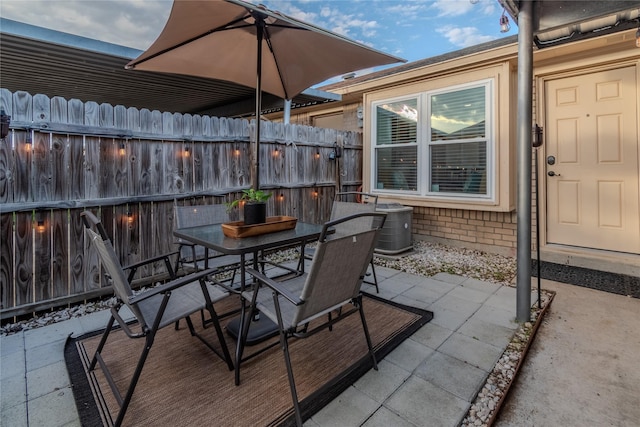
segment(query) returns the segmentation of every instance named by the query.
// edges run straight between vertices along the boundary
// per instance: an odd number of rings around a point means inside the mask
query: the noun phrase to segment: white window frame
[[[433,200],[471,202],[476,201],[485,203],[489,201],[495,201],[496,190],[495,185],[496,181],[495,156],[495,125],[496,121],[495,102],[495,83],[493,78],[489,78],[461,84],[376,101],[372,103],[371,138],[372,144],[370,152],[370,187],[374,193],[391,196],[413,196]],[[377,168],[376,160],[378,148],[392,148],[386,145],[377,146],[377,107],[390,103],[405,101],[416,98],[419,111],[416,131],[417,159],[417,191],[413,191],[377,188],[376,182]],[[431,192],[430,153],[432,145],[481,142],[486,141],[486,194],[450,192]],[[485,138],[477,138],[458,141],[431,141],[431,96],[467,89],[475,87],[485,87]],[[397,148],[412,144],[399,144],[392,147]]]

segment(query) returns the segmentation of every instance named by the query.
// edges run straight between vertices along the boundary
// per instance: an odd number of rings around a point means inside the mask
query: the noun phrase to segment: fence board
[[[124,168],[126,169],[127,179],[126,187],[128,196],[132,197],[137,195],[137,186],[142,179],[140,159],[140,150],[141,144],[137,141],[120,139],[119,144],[125,144],[125,163]]]
[[[68,252],[69,262],[69,289],[70,295],[82,294],[90,288],[85,284],[89,283],[85,278],[85,249],[84,226],[80,216],[81,210],[71,210],[69,213],[69,248]],[[87,262],[87,266],[92,266],[91,262]]]
[[[180,191],[181,193],[188,192],[192,192],[194,187],[193,178],[193,156],[194,144],[189,141],[185,141],[179,149],[177,166],[178,168],[178,174],[181,178],[181,186]]]
[[[15,165],[13,151],[11,145],[10,135],[7,137],[0,141],[0,203],[10,203],[14,202],[13,185],[15,170]]]
[[[79,99],[73,99],[68,102],[68,124],[77,124],[79,125],[84,124],[84,104]]]
[[[130,130],[134,133],[141,131],[140,114],[140,110],[133,107],[129,107],[126,111],[126,120],[127,124],[126,128]]]
[[[5,309],[14,306],[15,291],[14,282],[14,245],[13,239],[15,235],[13,232],[13,214],[0,215],[0,231],[2,234],[2,239],[0,239],[0,308]]]
[[[164,189],[164,158],[163,143],[154,140],[151,144],[151,174],[150,181],[152,186],[151,191],[152,194],[163,194],[167,192]]]
[[[218,185],[223,188],[239,187],[243,187],[250,181],[248,177],[250,176],[249,168],[251,164],[251,144],[238,142],[234,144],[233,152],[231,156],[224,156],[224,152],[219,145],[215,147],[215,161],[220,165],[218,170],[219,174],[218,179]]]
[[[163,152],[164,158],[163,162],[164,180],[164,185],[161,192],[165,194],[174,194],[179,193],[182,186],[180,174],[179,176],[177,165],[179,153],[177,147],[180,146],[176,143],[170,142],[164,142]]]
[[[155,110],[151,112],[150,121],[150,129],[151,133],[160,135],[164,135],[163,128],[163,114],[159,111]],[[171,133],[167,131],[166,135],[171,135]]]
[[[68,103],[66,99],[60,96],[56,96],[51,98],[50,105],[51,112],[50,121],[57,123],[68,123]]]
[[[110,157],[113,163],[114,177],[112,184],[114,188],[114,196],[119,197],[130,195],[129,190],[129,183],[130,179],[129,170],[129,161],[128,148],[126,144],[124,144],[124,140],[118,139],[112,139],[111,142],[114,153]]]
[[[88,239],[83,238],[84,246],[83,251],[85,255],[84,264],[84,287],[83,292],[89,292],[94,290],[101,289],[103,278],[101,271],[101,267],[97,250],[93,247]],[[99,216],[100,214],[99,209],[86,209]]]
[[[33,233],[32,212],[21,212],[15,214],[15,276],[15,301],[16,305],[28,304],[34,301],[33,294]]]
[[[100,106],[96,102],[91,101],[84,103],[84,125],[91,126],[96,126],[96,127],[100,126]]]
[[[22,91],[18,91],[14,93],[12,101],[13,105],[12,112],[12,121],[16,121],[33,122],[33,97],[29,93]]]
[[[32,197],[29,201],[48,201],[52,200],[52,188],[51,171],[52,165],[50,145],[51,133],[45,133],[35,132],[33,143],[32,181],[32,187],[35,191],[31,192]]]
[[[105,128],[114,128],[114,108],[111,104],[103,103],[99,105],[98,110],[99,118],[99,122],[98,126]]]
[[[138,213],[139,223],[138,222],[139,232],[141,237],[140,242],[140,253],[141,259],[147,259],[152,257],[152,256],[160,253],[159,251],[155,251],[153,236],[153,224],[152,211],[154,204],[152,203],[145,203],[140,206]],[[144,266],[140,272],[141,275],[146,277],[151,275],[154,271],[148,266]]]
[[[50,210],[42,210],[35,213],[34,254],[34,278],[33,282],[34,290],[34,301],[44,301],[52,298],[51,267],[52,269],[51,254],[52,222]]]
[[[69,196],[70,186],[72,181],[69,178],[68,173],[72,170],[69,166],[69,150],[68,138],[66,135],[52,134],[51,151],[51,159],[52,165],[50,173],[51,175],[51,181],[52,195],[51,200],[67,200],[71,199]]]
[[[315,181],[317,176],[317,171],[314,166],[319,162],[316,161],[315,160],[311,166],[306,162],[305,155],[304,151],[299,148],[291,153],[294,155],[289,157],[295,157],[295,168],[292,172],[291,179],[297,182],[303,182],[306,180],[311,181]]]
[[[85,197],[89,199],[96,199],[100,198],[100,185],[99,187],[101,173],[100,152],[100,138],[88,136],[84,139],[85,157],[85,165],[86,169],[85,176]]]
[[[68,210],[57,210],[51,212],[51,224],[52,235],[51,258],[52,262],[51,269],[51,285],[53,298],[63,297],[69,295],[70,288],[69,271],[69,256],[68,252],[69,246],[69,230],[68,221],[69,215]]]
[[[119,195],[117,185],[115,182],[115,163],[114,158],[118,156],[117,152],[118,150],[114,143],[112,138],[98,138],[96,142],[98,145],[98,156],[100,168],[100,173],[98,176],[98,194],[102,197],[113,197]]]
[[[129,128],[127,121],[127,116],[128,112],[126,107],[121,105],[116,105],[113,110],[113,127],[117,129],[125,129]]]
[[[31,201],[31,187],[30,183],[32,151],[31,145],[32,137],[32,130],[22,132],[14,131],[15,141],[15,147],[14,156],[16,161],[15,166],[15,175],[14,202],[26,202]],[[28,145],[26,141],[30,141]]]
[[[175,135],[174,131],[174,127],[176,127],[174,120],[174,115],[169,112],[163,112],[160,120],[162,127],[160,128],[162,135],[171,135],[171,136]],[[181,131],[181,126],[180,128]]]
[[[139,115],[140,131],[149,134],[154,133],[152,126],[153,126],[152,113],[149,109],[144,108],[139,111]]]
[[[232,145],[228,143],[214,143],[205,145],[203,152],[203,175],[204,179],[203,186],[204,191],[219,188],[227,188],[234,187],[237,180],[235,174],[235,168],[238,162],[234,156],[237,154]]]
[[[127,205],[120,205],[112,207],[109,211],[112,213],[114,240],[121,265],[125,266],[133,264],[137,262],[141,259],[137,246],[132,246],[132,240],[136,242],[138,241],[137,237],[138,233],[136,226],[139,222],[138,208],[136,203]]]
[[[193,186],[191,191],[201,191],[205,188],[205,180],[204,169],[205,167],[203,163],[205,155],[209,154],[211,151],[204,149],[211,144],[198,143],[196,142],[192,144],[193,156],[192,154],[193,162]]]
[[[154,247],[158,249],[160,253],[168,253],[176,250],[173,237],[171,232],[172,228],[174,211],[174,205],[172,200],[167,201],[155,203],[154,229],[156,238],[155,237]],[[159,262],[155,267],[154,273],[159,274],[167,272],[163,262]]]
[[[191,120],[191,126],[193,139],[196,140],[200,139],[203,135],[203,117],[200,115],[192,115]]]
[[[12,104],[13,95],[8,89],[4,88],[0,88],[0,108],[5,110],[5,113],[9,116],[13,116],[13,102]]]
[[[139,204],[129,204],[127,208],[126,216],[122,216],[121,226],[126,232],[125,237],[126,235],[127,240],[123,242],[122,248],[126,248],[128,255],[128,264],[136,263],[143,259],[140,252],[140,244],[141,246],[139,223],[140,225],[139,208]],[[138,278],[142,277],[138,272]]]
[[[133,176],[139,176],[136,186],[136,191],[132,194],[136,196],[146,194],[154,194],[154,192],[152,162],[152,154],[154,148],[154,144],[144,143],[138,140],[132,143],[136,148],[136,152],[139,152],[138,156],[139,172]]]
[[[33,96],[33,122],[36,123],[47,122],[51,121],[51,103],[50,98],[45,95],[41,94],[37,94]]]
[[[68,197],[72,200],[78,200],[85,199],[85,177],[86,177],[84,161],[84,136],[72,135],[68,137],[68,147],[67,151],[69,160],[68,165],[68,169],[62,175],[68,177],[66,184],[68,188]]]
[[[225,143],[227,144],[219,143],[213,150],[211,164],[212,166],[211,171],[213,175],[211,185],[218,188],[228,188],[244,186],[247,181],[243,176],[244,168],[250,155],[248,151],[249,144],[243,144],[237,143],[233,144]]]

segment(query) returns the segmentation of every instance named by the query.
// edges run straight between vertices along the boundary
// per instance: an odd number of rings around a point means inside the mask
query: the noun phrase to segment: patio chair
[[[196,271],[213,268],[217,269],[219,273],[227,271],[233,272],[230,282],[233,282],[240,260],[238,256],[222,254],[199,245],[188,242],[182,239],[178,239],[179,253],[175,268],[177,272],[181,268],[186,271]],[[226,206],[222,204],[216,204],[185,206],[180,206],[175,203],[175,225],[177,229],[206,225],[216,225],[230,221]]]
[[[94,371],[98,363],[120,407],[114,426],[121,425],[148,355],[158,331],[166,326],[174,324],[181,318],[185,318],[191,335],[197,337],[215,353],[225,361],[229,369],[233,371],[233,363],[224,338],[213,304],[229,295],[220,287],[209,284],[206,279],[214,270],[205,270],[175,279],[151,289],[135,294],[131,288],[101,221],[91,212],[86,211],[81,213],[85,228],[85,235],[97,252],[104,268],[105,275],[113,287],[117,302],[111,309],[111,316],[89,366],[89,372]],[[145,338],[145,344],[127,389],[123,396],[102,356],[109,335],[116,321],[129,338]],[[207,308],[213,320],[221,350],[220,351],[196,332],[189,315]],[[126,306],[137,320],[137,327],[127,324],[119,311]]]
[[[370,212],[352,215],[327,222],[324,226],[308,273],[279,282],[269,278],[255,269],[247,269],[248,273],[258,280],[258,285],[251,290],[243,292],[243,297],[251,302],[249,309],[253,312],[257,310],[277,324],[279,329],[280,341],[284,356],[297,424],[302,427],[302,417],[299,405],[289,351],[289,339],[294,338],[306,338],[332,326],[337,322],[354,313],[359,312],[368,351],[373,363],[373,367],[377,370],[377,364],[362,307],[362,295],[360,289],[363,278],[374,249],[377,236],[387,214]],[[243,322],[236,360],[236,382],[239,383],[240,365],[245,342],[251,322]],[[356,231],[361,223],[376,222],[376,227]],[[339,236],[329,234],[332,229],[356,230],[342,232]],[[309,329],[309,323],[313,320],[322,322]]]
[[[378,195],[361,192],[341,192],[336,194],[332,207],[330,220],[333,220],[358,213],[375,212],[377,204]],[[335,226],[335,237],[345,233],[370,229],[373,225],[373,218],[365,218],[358,221],[353,221]],[[375,286],[376,293],[380,293],[372,254],[365,277],[372,276],[373,280],[363,280],[364,283]],[[314,247],[305,248],[304,258],[308,260],[312,259],[315,249]]]
[[[188,272],[199,271],[206,269],[214,269],[214,274],[218,275],[222,273],[231,272],[231,276],[228,282],[232,285],[235,279],[237,269],[241,260],[239,256],[223,254],[182,239],[178,239],[178,256],[176,262],[175,270]],[[176,229],[207,225],[217,225],[230,221],[227,208],[224,204],[215,204],[184,206],[180,206],[174,203],[175,221]],[[205,319],[204,311],[201,311],[201,320],[204,328],[210,323],[210,319]],[[224,285],[227,280],[215,280],[220,284]]]

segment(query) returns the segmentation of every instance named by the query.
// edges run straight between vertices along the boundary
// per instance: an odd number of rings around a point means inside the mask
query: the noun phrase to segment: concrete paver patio
[[[603,426],[636,427],[640,425],[640,299],[556,282],[545,282],[543,288],[557,292],[555,297],[511,391],[494,426],[498,427],[521,426]]]
[[[428,309],[434,312],[434,319],[404,342],[381,362],[379,371],[371,371],[304,424],[311,427],[316,426],[457,426],[466,414],[472,401],[506,346],[518,325],[514,322],[516,289],[445,273],[428,278],[409,274],[386,268],[376,268],[381,296],[406,304]],[[64,359],[63,350],[67,335],[78,336],[104,327],[110,314],[105,311],[0,338],[1,383],[0,388],[1,411],[0,424],[10,426],[76,426],[80,424]]]

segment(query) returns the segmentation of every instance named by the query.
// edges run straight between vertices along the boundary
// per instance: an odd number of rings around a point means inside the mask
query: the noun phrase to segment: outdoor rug
[[[179,331],[167,326],[158,333],[146,363],[124,420],[124,426],[194,426],[205,425],[228,426],[261,426],[294,425],[293,408],[282,349],[278,345],[241,364],[241,385],[234,386],[234,373],[228,370],[224,362],[195,337],[191,336],[183,321]],[[304,419],[306,420],[345,390],[372,367],[359,316],[354,314],[333,326],[333,331],[325,330],[307,339],[293,340],[290,346],[292,364]],[[67,341],[65,357],[71,380],[76,403],[83,426],[111,425],[117,414],[117,403],[99,368],[87,375],[86,369],[101,336],[99,332]],[[396,304],[365,293],[363,306],[378,362],[434,316],[431,312]],[[102,354],[122,390],[127,385],[144,343],[143,339],[130,339],[119,329],[111,333]],[[240,306],[236,296],[216,304],[217,312],[224,312],[226,303]],[[217,343],[213,326],[202,332],[213,343]],[[226,334],[228,347],[235,347],[235,341]],[[248,347],[245,356],[259,347]],[[198,330],[199,318],[192,316]]]

